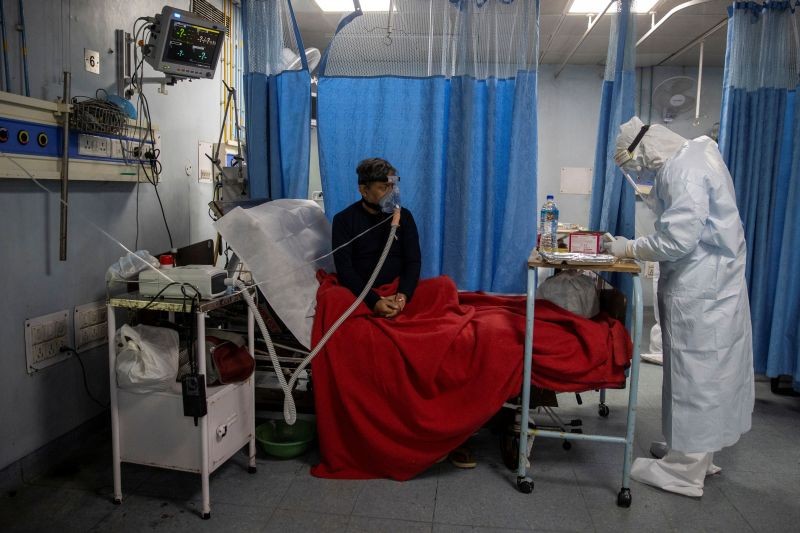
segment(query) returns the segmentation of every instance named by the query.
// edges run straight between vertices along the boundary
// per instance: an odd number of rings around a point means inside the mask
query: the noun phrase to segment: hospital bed
[[[537,437],[563,439],[568,442],[574,440],[623,444],[625,448],[622,475],[622,485],[617,498],[617,505],[621,507],[630,507],[632,499],[630,489],[630,469],[632,461],[640,359],[639,354],[643,316],[640,268],[637,263],[631,261],[599,266],[559,264],[558,269],[587,270],[599,273],[617,273],[631,276],[633,283],[633,297],[631,302],[633,315],[632,325],[633,355],[629,372],[628,391],[628,402],[626,416],[626,436],[595,435],[531,428],[526,431],[520,431],[516,486],[521,493],[532,493],[534,485],[533,480],[527,474],[527,461],[528,439]],[[522,388],[521,421],[529,421],[530,415],[531,375],[534,326],[534,312],[535,292],[538,285],[538,268],[553,268],[553,264],[545,263],[534,248],[527,262],[527,288],[526,323]],[[605,403],[605,390],[601,390],[599,412],[600,416],[608,416],[608,409]]]
[[[303,200],[278,200],[252,209],[234,209],[216,223],[217,228],[228,243],[247,265],[275,311],[300,343],[307,348],[311,345],[311,329],[314,319],[316,292],[319,285],[315,274],[319,268],[333,272],[333,263],[330,254],[330,229],[324,214],[315,203]],[[624,438],[549,431],[538,428],[520,434],[520,450],[527,449],[527,436],[554,436],[568,441],[578,439],[626,443],[626,463],[621,494],[619,501],[622,506],[625,499],[629,500],[628,476],[633,434],[633,417],[635,413],[635,392],[628,410],[628,435]],[[528,419],[530,389],[533,324],[533,290],[535,286],[536,268],[542,266],[531,260],[529,264],[529,283],[524,367],[522,420]],[[527,476],[526,455],[524,451],[520,455],[517,485],[522,492],[531,492],[534,483]],[[616,265],[602,269],[638,274],[638,267]],[[634,358],[631,390],[635,391],[638,375],[638,354]],[[640,292],[637,287],[638,314],[639,326],[641,319]],[[606,406],[601,399],[601,409]],[[634,281],[638,288],[638,276]]]

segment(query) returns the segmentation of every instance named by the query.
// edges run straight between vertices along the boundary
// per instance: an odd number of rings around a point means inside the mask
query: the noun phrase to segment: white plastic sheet
[[[177,377],[179,362],[179,340],[178,333],[172,329],[143,325],[132,327],[126,324],[117,331],[115,341],[117,345],[116,364],[116,374],[119,387],[138,393],[145,393],[170,389]]]
[[[316,262],[312,260],[331,252],[331,231],[330,224],[319,206],[311,200],[279,199],[248,209],[236,208],[215,223],[216,229],[250,270],[254,279],[272,307],[299,342],[307,348],[311,348],[311,333],[318,286],[316,272],[321,268],[331,273],[335,270],[332,255]]]

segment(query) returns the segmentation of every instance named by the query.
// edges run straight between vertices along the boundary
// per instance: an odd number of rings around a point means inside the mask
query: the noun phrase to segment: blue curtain
[[[635,237],[635,194],[632,188],[626,185],[624,177],[614,162],[615,144],[620,125],[633,117],[635,105],[635,31],[630,0],[622,0],[617,3],[617,13],[612,23],[602,91],[590,206],[589,227],[594,230],[605,231],[630,238]],[[611,282],[630,298],[632,291],[631,276],[612,276]]]
[[[361,159],[383,156],[399,170],[402,204],[411,210],[419,227],[423,262],[422,277],[448,274],[461,289],[503,292],[524,292],[525,262],[535,242],[537,142],[535,56],[538,3],[502,0],[430,3],[426,0],[400,3],[392,23],[399,30],[389,39],[370,30],[388,27],[386,18],[358,12],[346,19],[324,56],[318,88],[318,127],[321,173],[327,216],[332,216],[359,198],[355,168]],[[500,49],[501,61],[474,61],[475,56],[487,57],[474,47],[496,40],[510,48]],[[432,29],[449,20],[454,32],[443,37]],[[414,34],[424,34],[424,48]],[[414,30],[414,24],[424,22],[425,27]]]
[[[289,0],[244,0],[243,15],[245,70],[244,78],[248,176],[251,198],[308,198],[311,105],[310,98],[311,82],[301,38]],[[301,60],[295,67],[290,64],[295,57]]]
[[[720,149],[733,178],[738,206],[744,223],[747,246],[747,276],[752,316],[755,371],[769,376],[792,375],[796,389],[800,390],[800,286],[796,273],[800,252],[800,174],[800,107],[795,103],[800,80],[798,76],[798,51],[795,12],[790,2],[737,2],[730,8],[720,133]]]

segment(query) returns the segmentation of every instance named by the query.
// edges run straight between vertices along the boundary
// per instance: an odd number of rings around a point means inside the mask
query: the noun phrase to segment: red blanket
[[[525,324],[525,298],[458,292],[449,277],[421,280],[412,300],[396,319],[375,318],[363,304],[345,321],[312,363],[314,393],[321,454],[321,463],[312,468],[313,476],[355,479],[382,477],[404,480],[414,477],[465,441],[503,406],[504,401],[520,393]],[[561,391],[619,387],[624,383],[624,369],[630,361],[631,348],[628,334],[618,322],[604,317],[593,320],[585,319],[540,299],[535,308],[535,334],[532,382],[539,386]],[[337,283],[336,276],[320,272],[312,343],[316,343],[354,300],[352,293]],[[396,293],[396,283],[376,289],[381,295]]]

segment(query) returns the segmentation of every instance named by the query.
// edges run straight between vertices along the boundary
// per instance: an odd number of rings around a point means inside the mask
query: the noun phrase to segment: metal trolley
[[[184,416],[181,392],[172,390],[142,394],[129,392],[117,386],[116,371],[116,329],[115,310],[119,308],[133,310],[147,309],[175,313],[193,313],[196,324],[197,363],[199,374],[206,376],[205,329],[207,312],[225,307],[242,299],[241,293],[228,294],[208,300],[202,300],[193,308],[189,300],[161,298],[157,299],[137,293],[109,297],[107,304],[109,351],[109,371],[112,437],[114,503],[120,504],[123,497],[121,483],[121,462],[127,462],[200,474],[202,501],[201,515],[204,520],[210,518],[209,475],[246,445],[248,448],[248,472],[256,473],[256,463],[254,401],[254,375],[242,382],[216,386],[208,386],[206,394],[207,414],[199,418],[199,424],[195,425],[190,417]],[[254,354],[254,315],[248,307],[247,326],[248,352]]]
[[[642,294],[639,265],[632,261],[619,261],[613,264],[600,266],[563,264],[555,265],[543,261],[535,249],[527,261],[527,282],[526,327],[524,351],[524,372],[522,392],[521,421],[520,427],[528,427],[530,406],[532,354],[534,327],[534,311],[535,293],[538,282],[538,268],[551,268],[631,274],[633,283],[633,325],[632,329],[633,357],[629,373],[627,419],[627,428],[625,437],[573,433],[530,428],[526,431],[520,431],[518,468],[516,486],[521,493],[532,493],[534,485],[533,481],[527,474],[527,436],[538,437],[616,443],[625,445],[625,451],[622,478],[622,485],[617,498],[617,505],[621,507],[631,506],[630,477],[630,469],[632,460],[640,360],[639,347],[641,336],[643,315]],[[608,409],[605,403],[605,391],[601,390],[599,415],[607,417]]]

